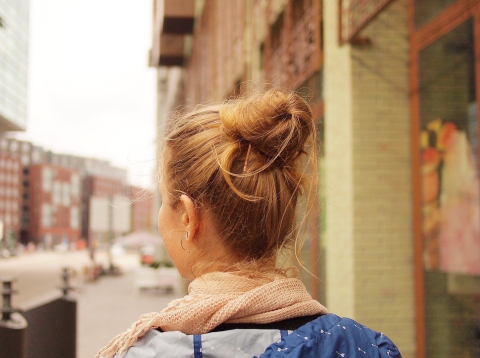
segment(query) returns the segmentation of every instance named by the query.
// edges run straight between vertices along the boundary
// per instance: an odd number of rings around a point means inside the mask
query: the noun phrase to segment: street
[[[115,264],[119,266],[124,274],[120,276],[103,276],[93,282],[86,282],[82,270],[91,263],[87,251],[63,252],[44,252],[28,254],[7,259],[0,260],[0,277],[12,277],[16,279],[14,287],[18,292],[13,298],[13,306],[21,308],[32,306],[38,301],[58,294],[61,283],[61,271],[63,267],[69,267],[75,270],[76,274],[71,283],[79,288],[72,294],[77,298],[78,305],[77,322],[77,358],[92,358],[111,338],[127,329],[141,314],[161,310],[172,300],[178,297],[178,293],[166,293],[156,290],[139,292],[133,289],[134,274],[139,265],[138,254],[129,254],[114,258]],[[106,253],[99,252],[97,259],[106,268],[108,260]]]

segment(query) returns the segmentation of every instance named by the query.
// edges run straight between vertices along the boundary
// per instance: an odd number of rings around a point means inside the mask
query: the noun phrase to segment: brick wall
[[[29,215],[28,240],[38,244],[44,244],[47,248],[51,248],[55,245],[62,243],[75,244],[80,237],[80,186],[79,173],[68,168],[47,164],[38,164],[29,166],[30,172],[29,195]]]
[[[361,35],[371,39],[372,46],[352,49],[353,115],[353,145],[355,254],[355,289],[356,293],[355,317],[389,334],[402,351],[404,357],[414,356],[415,349],[413,255],[413,241],[411,225],[411,174],[410,147],[408,27],[407,22],[407,5],[405,0],[395,1],[371,23]]]
[[[325,42],[325,124],[327,239],[327,304],[329,309],[339,314],[351,316],[363,323],[390,336],[399,347],[404,357],[413,357],[415,353],[414,292],[411,214],[409,87],[407,6],[405,0],[397,0],[378,16],[360,35],[371,40],[371,46],[338,46],[337,4],[324,0]]]

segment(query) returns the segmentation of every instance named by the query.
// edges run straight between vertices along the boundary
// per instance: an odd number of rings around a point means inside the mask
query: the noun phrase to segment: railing
[[[272,53],[270,61],[270,70],[269,75],[273,86],[281,87],[285,87],[289,79],[288,62],[288,58],[287,47],[285,46],[285,42],[281,42],[278,46]]]
[[[0,358],[76,358],[76,326],[77,302],[68,295],[72,288],[69,283],[69,269],[64,269],[62,275],[63,279],[62,296],[34,306],[22,311],[12,308],[12,296],[15,292],[12,288],[12,279],[2,279],[3,288],[2,292],[3,300],[0,323]]]
[[[322,55],[321,42],[321,0],[303,0],[294,4],[292,0],[288,2],[283,14],[279,15],[283,17],[282,25],[278,26],[279,20],[277,19],[274,24],[270,26],[269,35],[266,42],[265,61],[265,71],[266,79],[276,86],[295,88],[313,75],[321,66]]]
[[[319,64],[318,51],[319,41],[315,38],[320,35],[317,27],[321,25],[315,22],[315,13],[312,11],[305,11],[305,12],[298,22],[293,26],[291,34],[291,42],[289,47],[290,55],[290,61],[289,68],[291,76],[301,83],[310,75]]]

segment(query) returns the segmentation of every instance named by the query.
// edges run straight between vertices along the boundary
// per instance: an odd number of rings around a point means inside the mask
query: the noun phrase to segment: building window
[[[70,227],[73,229],[78,229],[79,227],[80,216],[79,213],[79,208],[77,207],[72,207],[70,210]]]
[[[50,192],[52,191],[53,183],[53,177],[54,173],[53,173],[52,169],[48,168],[49,167],[44,167],[42,171],[42,188],[44,192]]]
[[[71,192],[73,196],[78,196],[80,193],[80,178],[78,174],[72,174],[71,179]]]
[[[478,325],[480,306],[478,295],[480,288],[480,183],[478,173],[478,146],[477,97],[475,80],[474,29],[471,18],[419,51],[419,107],[422,196],[422,230],[425,308],[426,353],[428,357],[453,357],[474,356],[478,355],[478,341],[474,336]],[[429,3],[432,15],[437,10],[432,1],[417,1],[417,3]],[[447,6],[448,1],[440,1],[435,4]]]
[[[459,0],[414,0],[415,12],[415,24],[417,28],[418,28],[425,24],[439,14],[449,6],[453,4]]]
[[[53,203],[57,205],[61,204],[62,191],[62,187],[61,182],[57,181],[56,180],[53,184],[53,195],[52,200],[53,198]]]
[[[46,203],[44,203],[43,205],[42,203],[41,218],[41,225],[46,228],[51,227],[52,225],[52,209],[50,205]]]
[[[67,206],[69,206],[71,203],[71,191],[70,184],[67,182],[63,182],[62,185],[62,205]]]

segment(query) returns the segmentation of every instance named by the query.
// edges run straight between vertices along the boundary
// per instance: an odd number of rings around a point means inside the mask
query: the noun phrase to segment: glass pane
[[[480,319],[480,216],[479,203],[477,109],[475,83],[473,21],[469,20],[438,40],[420,53],[420,104],[422,175],[423,223],[427,357],[476,357],[479,353],[478,341],[475,337]]]
[[[459,0],[414,0],[415,18],[415,22],[416,28],[420,27],[433,18],[450,5],[454,3]]]

